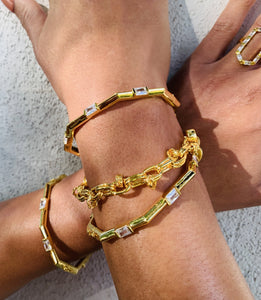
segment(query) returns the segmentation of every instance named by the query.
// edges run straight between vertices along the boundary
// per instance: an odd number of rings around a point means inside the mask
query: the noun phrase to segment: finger
[[[227,67],[231,69],[231,68],[243,71],[255,70],[253,69],[259,68],[260,70],[261,63],[261,59],[258,61],[256,65],[250,66],[245,66],[240,63],[240,59],[246,61],[251,61],[260,53],[261,49],[261,33],[256,33],[247,44],[242,51],[241,45],[243,44],[238,44],[225,56],[220,60],[220,62],[222,61]],[[246,36],[241,39],[242,41],[249,37],[255,28],[260,28],[261,26],[261,16],[259,16],[251,27],[249,31],[247,32]],[[240,51],[240,53],[237,52]],[[241,59],[240,57],[241,54]]]
[[[26,31],[34,46],[36,44],[39,36],[42,29],[47,16],[46,12],[43,9],[38,3],[33,0],[15,0],[14,3],[14,12],[19,19]]]
[[[12,0],[2,0],[2,3],[12,12],[13,12],[14,6],[14,1]]]
[[[255,0],[230,0],[228,4],[208,34],[203,40],[196,50],[195,54],[198,59],[205,63],[209,63],[213,62],[217,60],[221,57],[231,41],[234,37],[240,28],[249,10],[255,2]]]

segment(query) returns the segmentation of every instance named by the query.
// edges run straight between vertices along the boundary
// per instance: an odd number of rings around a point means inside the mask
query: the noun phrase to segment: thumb
[[[40,4],[33,0],[8,0],[9,1],[7,2],[13,2],[13,11],[16,15],[25,29],[28,35],[32,42],[33,46],[36,45],[39,36],[43,27],[45,21],[47,17],[47,13],[43,9]],[[2,1],[8,1],[7,0],[5,0]]]

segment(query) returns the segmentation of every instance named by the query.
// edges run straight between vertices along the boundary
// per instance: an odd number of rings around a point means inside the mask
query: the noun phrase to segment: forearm
[[[0,299],[5,298],[31,280],[55,268],[54,267],[51,259],[49,253],[45,252],[43,247],[42,238],[39,229],[40,212],[39,209],[40,200],[43,196],[43,189],[35,192],[0,203],[0,226],[1,230],[0,241],[1,245],[0,258],[1,267],[0,282]],[[88,219],[90,212],[87,208],[80,205],[71,194],[72,189],[83,176],[83,172],[80,171],[62,181],[55,186],[51,195],[51,202],[48,226],[52,234],[52,238],[55,244],[54,246],[60,259],[67,261],[71,261],[93,251],[100,245],[86,235],[86,219]]]
[[[199,173],[194,180],[186,187],[177,203],[163,212],[149,225],[130,237],[112,243],[104,241],[103,246],[118,293],[121,299],[156,299],[159,294],[165,298],[173,297],[177,298],[196,297],[207,299],[214,297],[222,299],[240,298],[252,299],[251,294],[221,233],[203,182]],[[91,187],[99,183],[112,182],[116,174],[131,175],[141,171],[148,166],[155,164],[164,158],[166,150],[171,147],[179,148],[182,141],[181,130],[171,109],[164,103],[158,101],[148,100],[134,105],[123,105],[118,109],[111,110],[91,121],[78,132],[77,139],[88,182]],[[94,209],[94,216],[98,227],[105,230],[119,226],[143,214],[162,194],[177,178],[181,173],[177,170],[165,175],[155,192],[147,188],[139,190],[130,197],[116,197],[110,198],[102,205],[102,209]],[[228,275],[231,279],[229,283],[225,280]],[[91,171],[92,177],[88,176]]]
[[[52,4],[44,25],[39,24],[41,35],[36,37],[34,43],[38,61],[44,69],[59,96],[68,108],[70,120],[79,116],[91,103],[101,101],[116,92],[127,91],[134,87],[146,85],[151,88],[164,86],[168,74],[169,56],[169,34],[167,16],[167,1],[115,1],[102,2],[94,1],[81,2],[69,1],[66,8],[58,1]],[[198,295],[203,295],[217,287],[215,291],[220,297],[231,296],[231,286],[235,297],[241,292],[247,298],[249,293],[242,278],[220,233],[203,183],[199,176],[182,195],[180,203],[163,213],[153,222],[136,235],[112,244],[106,243],[104,247],[120,297],[126,298],[144,294],[147,284],[139,279],[149,274],[148,278],[154,284],[157,280],[158,286],[152,287],[150,296],[163,291],[166,283],[170,285],[165,294],[167,298],[174,296],[185,298],[193,292]],[[105,182],[111,182],[116,174],[131,175],[161,160],[168,148],[181,146],[182,133],[171,108],[160,100],[151,100],[119,104],[86,124],[79,130],[76,136],[85,173],[90,186]],[[95,209],[94,213],[97,224],[103,229],[107,229],[140,214],[149,207],[178,176],[180,171],[169,173],[159,185],[158,190],[138,189],[131,199],[114,198],[105,202],[101,210]],[[180,239],[172,237],[164,243],[166,253],[158,258],[158,264],[150,263],[156,258],[149,249],[154,249],[169,228],[180,234]],[[178,279],[180,274],[189,279],[191,290],[187,290],[183,283],[180,295],[168,278]],[[203,279],[197,286],[199,275],[205,277],[205,269],[198,268],[197,259],[203,260],[202,255],[212,277],[206,283]],[[235,275],[229,286],[223,280],[226,273]],[[183,256],[183,246],[188,248],[186,253],[193,255],[187,264],[188,258]],[[215,243],[221,250],[216,253],[213,243],[213,234],[217,235]],[[144,259],[140,259],[135,252],[144,250]],[[187,232],[191,232],[196,239],[187,240]],[[197,273],[196,279],[186,271],[188,264],[190,272]],[[135,289],[130,295],[131,283],[135,283]],[[19,6],[15,11],[19,16]],[[187,247],[188,242],[192,249]]]

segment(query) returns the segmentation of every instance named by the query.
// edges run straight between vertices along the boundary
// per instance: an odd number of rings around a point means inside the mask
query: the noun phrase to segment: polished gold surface
[[[41,211],[39,228],[43,237],[42,241],[44,246],[45,251],[50,253],[51,258],[55,266],[65,271],[73,274],[77,274],[80,269],[83,268],[90,258],[90,254],[82,259],[74,266],[64,261],[60,260],[58,256],[56,251],[53,246],[54,244],[50,235],[49,231],[47,227],[49,207],[52,188],[54,187],[54,185],[61,181],[66,175],[61,175],[61,176],[48,182],[45,186],[44,195],[40,202],[40,213]]]
[[[261,52],[260,48],[256,51],[258,52],[256,56],[251,60],[247,60],[243,59],[242,54],[243,51],[250,42],[254,37],[257,33],[261,33],[261,27],[260,27],[253,29],[249,34],[249,35],[245,37],[244,37],[240,40],[240,44],[238,48],[235,53],[238,60],[240,64],[248,66],[252,66],[257,64],[261,58]]]
[[[95,103],[85,109],[83,115],[82,115],[67,125],[64,137],[64,150],[73,154],[79,156],[79,152],[77,147],[73,145],[75,130],[83,125],[98,114],[119,102],[133,100],[145,99],[147,98],[158,97],[162,99],[174,108],[181,106],[179,102],[175,97],[175,96],[165,89],[164,88],[150,89],[146,87],[141,87],[139,88],[135,88],[129,92],[117,93],[113,95],[109,98],[99,104]]]
[[[84,179],[82,184],[73,189],[73,194],[80,202],[86,201],[89,208],[92,209],[108,197],[111,196],[120,195],[126,193],[132,189],[144,185],[148,186],[153,189],[155,189],[158,181],[164,173],[174,168],[179,168],[185,164],[188,155],[195,155],[201,157],[201,151],[199,138],[196,135],[194,130],[188,130],[180,149],[176,150],[172,148],[167,151],[167,158],[158,164],[153,166],[151,166],[140,173],[127,177],[120,175],[116,175],[114,183],[104,183],[91,188],[88,187],[87,179]]]
[[[190,182],[195,175],[196,174],[196,170],[201,159],[203,154],[202,149],[199,147],[200,143],[199,139],[196,134],[195,130],[189,130],[186,137],[192,141],[196,142],[197,146],[195,145],[194,151],[188,153],[190,158],[187,164],[187,169],[185,174],[174,184],[163,195],[160,200],[155,203],[150,209],[141,216],[116,228],[105,231],[100,230],[99,228],[95,226],[95,221],[92,213],[89,223],[87,227],[87,233],[101,242],[107,241],[114,238],[122,238],[127,236],[133,234],[136,229],[145,225],[151,222],[165,207],[173,204],[179,198],[181,189],[189,182]]]

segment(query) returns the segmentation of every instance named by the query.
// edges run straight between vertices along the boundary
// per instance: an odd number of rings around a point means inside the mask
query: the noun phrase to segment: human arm
[[[0,242],[1,246],[0,257],[1,268],[0,277],[0,300],[11,294],[31,280],[54,269],[49,253],[45,252],[42,242],[41,235],[39,230],[40,216],[40,212],[39,208],[40,200],[43,196],[43,189],[32,193],[9,200],[0,203],[0,225],[1,229]],[[83,176],[83,172],[79,171],[63,180],[55,186],[51,194],[51,205],[50,207],[48,227],[54,243],[54,247],[60,259],[70,262],[94,251],[99,248],[99,244],[93,239],[86,235],[86,220],[90,215],[90,210],[76,201],[72,195],[71,190]]]
[[[260,153],[259,149],[261,144],[260,133],[260,117],[259,113],[261,106],[260,98],[261,94],[260,83],[260,64],[250,67],[240,65],[235,54],[238,44],[226,54],[226,49],[238,31],[249,9],[257,1],[229,1],[228,5],[210,32],[187,61],[183,67],[173,78],[169,84],[170,89],[176,94],[182,104],[177,116],[183,127],[192,127],[199,130],[204,147],[205,157],[201,165],[201,172],[214,207],[215,211],[220,211],[258,205],[261,205],[261,195],[260,184],[261,180],[260,163]],[[260,48],[260,42],[261,34],[257,34],[243,52],[243,57],[252,58]],[[248,32],[261,25],[259,17]]]
[[[181,134],[180,134],[176,132],[170,132],[172,128],[174,128],[175,127],[171,125],[176,125],[175,123],[171,124],[167,123],[162,123],[162,128],[165,128],[169,129],[169,132],[167,129],[167,133],[166,136],[161,137],[156,141],[159,145],[159,147],[155,147],[155,141],[156,137],[160,136],[160,132],[158,131],[153,131],[153,134],[147,135],[151,132],[150,131],[138,117],[134,118],[131,115],[132,119],[126,119],[126,125],[128,125],[127,128],[134,128],[129,125],[135,124],[135,128],[139,128],[142,130],[146,130],[146,134],[142,137],[146,136],[152,138],[154,138],[151,143],[153,146],[153,151],[150,151],[156,154],[154,158],[150,156],[144,159],[144,155],[141,157],[143,162],[146,167],[148,162],[150,165],[153,159],[154,162],[154,159],[158,161],[158,160],[165,150],[166,144],[166,139],[171,145],[172,146],[178,146],[179,144],[178,139],[180,142],[181,138]],[[170,113],[170,110],[166,109],[160,104],[159,105],[159,109],[153,114],[153,118],[149,115],[153,112],[150,110],[148,114],[143,115],[143,117],[146,116],[146,122],[147,120],[150,125],[153,125],[152,128],[154,130],[156,126],[155,125],[155,117],[157,117],[157,120],[162,120],[162,115],[168,119],[167,117],[173,118],[173,114]],[[130,146],[137,152],[137,156],[138,158],[140,153],[145,153],[144,149],[144,144],[141,144],[137,143],[133,145]],[[126,162],[126,169],[125,166],[122,167],[123,171],[130,173],[132,172],[132,170],[127,168],[129,166],[129,162],[133,162],[133,160],[130,160]],[[135,160],[133,166],[133,171],[139,168],[139,171],[142,166],[139,162],[139,166],[135,166],[136,161]],[[103,180],[108,179],[103,177],[100,178],[96,175],[97,182]],[[124,138],[124,130],[122,130],[121,135],[119,138]],[[133,137],[137,137],[133,134],[126,137],[129,139]],[[172,133],[173,135],[173,141],[169,138]],[[112,171],[111,172],[114,176],[116,170],[110,170]],[[154,195],[153,198],[148,198],[146,196],[146,199],[155,200],[153,199],[156,195]],[[124,153],[127,155],[127,159],[129,159],[128,155],[128,151]],[[133,108],[132,112],[139,112]],[[93,183],[95,183],[95,177],[91,177],[93,178]],[[92,131],[91,130],[87,132],[91,135]],[[150,204],[148,201],[148,203],[144,203],[146,206]],[[137,138],[137,140],[141,139],[140,138],[140,134]],[[138,213],[138,206],[137,208],[137,212],[135,209],[135,213]],[[188,216],[190,216],[190,209],[188,212]],[[115,169],[117,168],[117,172],[118,170],[118,166],[115,166]],[[122,120],[119,120],[119,123],[122,123]],[[117,220],[113,218],[113,219],[116,223]],[[102,124],[106,124],[107,120]],[[101,164],[105,163],[101,160]],[[88,124],[89,129],[91,125]],[[97,158],[102,157],[102,155],[101,155]],[[77,138],[77,141],[79,141],[79,138]],[[150,149],[148,149],[147,154],[148,153]],[[80,147],[80,143],[78,142],[78,143]],[[135,123],[132,121],[135,120]],[[165,189],[165,186],[162,188]],[[158,117],[160,114],[160,118]],[[116,131],[114,128],[114,132]],[[125,150],[129,150],[128,148]],[[98,217],[97,215],[97,219],[98,221]],[[175,122],[175,118],[174,121],[172,122]],[[163,124],[165,124],[165,127],[164,126]],[[110,165],[114,166],[113,164]],[[137,107],[137,105],[134,106]],[[120,117],[120,115],[117,116]],[[140,125],[140,127],[137,126]],[[145,142],[147,142],[146,139]],[[110,173],[109,176],[111,176]],[[98,122],[98,117],[97,120]],[[155,136],[152,135],[154,134]],[[107,143],[106,146],[108,145]],[[152,147],[147,147],[150,148]],[[124,217],[123,215],[122,218]]]

